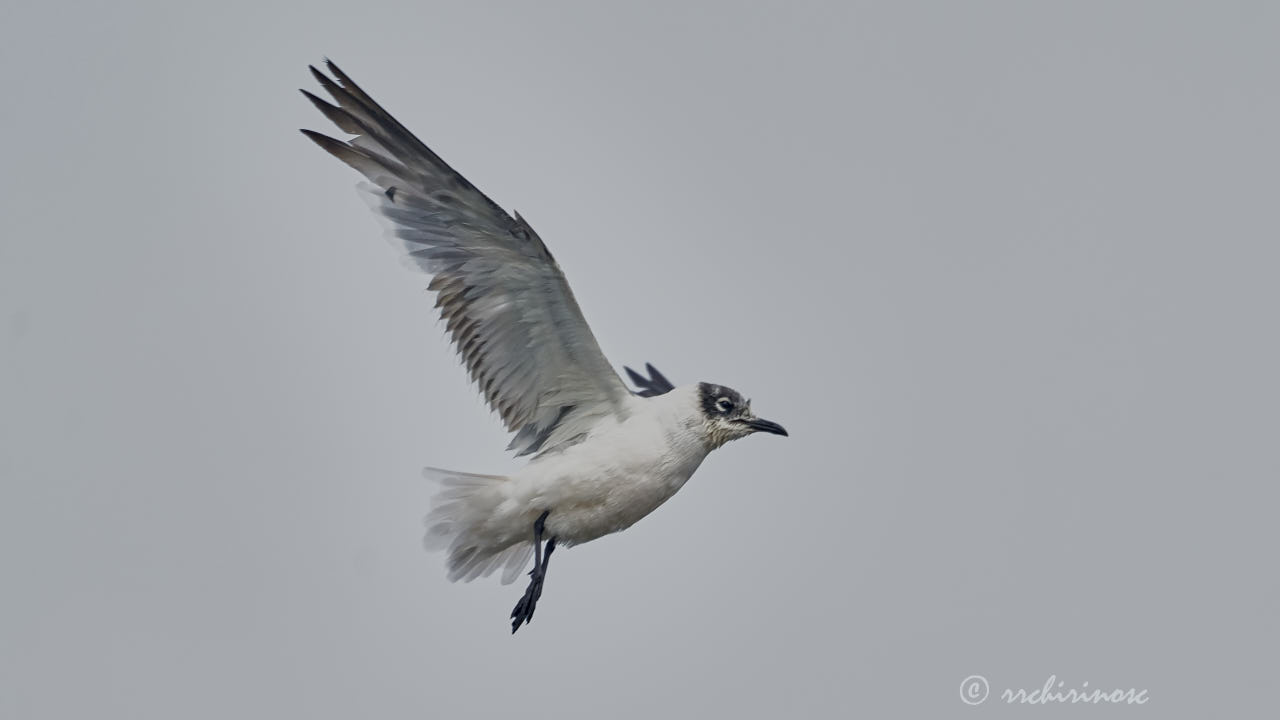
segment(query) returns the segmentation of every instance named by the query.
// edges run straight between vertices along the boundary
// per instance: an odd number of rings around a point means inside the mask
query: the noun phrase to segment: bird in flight
[[[645,375],[625,368],[637,391],[630,390],[603,355],[560,268],[536,232],[519,214],[509,215],[400,124],[333,63],[325,61],[331,77],[311,66],[311,72],[333,103],[304,90],[303,94],[350,139],[343,141],[307,129],[301,131],[316,144],[366,177],[360,188],[389,225],[389,234],[410,267],[425,273],[454,346],[485,399],[514,435],[507,450],[533,458],[511,477],[426,468],[427,476],[441,483],[426,519],[426,548],[447,551],[448,579],[469,581],[502,569],[502,584],[514,582],[533,558],[529,586],[511,613],[512,633],[532,620],[554,548],[587,542],[626,529],[675,495],[711,451],[755,432],[788,435],[782,426],[754,415],[749,401],[727,386],[703,382],[676,388],[649,363]]]

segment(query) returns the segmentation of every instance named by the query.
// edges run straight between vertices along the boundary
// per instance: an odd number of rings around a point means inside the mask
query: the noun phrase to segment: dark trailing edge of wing
[[[674,389],[674,385],[654,367],[646,362],[645,369],[650,376],[646,378],[629,367],[623,367],[633,383],[639,388],[638,395],[642,397],[651,397],[664,394]]]

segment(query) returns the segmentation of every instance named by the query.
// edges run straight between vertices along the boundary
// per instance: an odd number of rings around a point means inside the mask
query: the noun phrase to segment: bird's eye
[[[724,413],[731,411],[734,407],[734,403],[727,398],[722,397],[717,400],[716,405],[718,410]]]

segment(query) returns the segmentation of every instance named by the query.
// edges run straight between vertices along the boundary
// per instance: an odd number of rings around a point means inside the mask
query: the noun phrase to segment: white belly
[[[538,458],[513,477],[507,487],[509,496],[494,516],[503,529],[513,532],[512,542],[528,537],[533,523],[543,510],[549,511],[546,523],[547,534],[565,545],[583,543],[629,527],[668,500],[684,485],[708,453],[704,445],[690,436],[687,440],[671,434],[660,422],[625,423],[556,454]]]
[[[653,511],[677,492],[693,473],[689,471],[665,475],[650,473],[639,474],[615,473],[602,477],[585,477],[574,480],[575,491],[557,499],[546,522],[549,534],[566,544],[582,543],[625,529]]]

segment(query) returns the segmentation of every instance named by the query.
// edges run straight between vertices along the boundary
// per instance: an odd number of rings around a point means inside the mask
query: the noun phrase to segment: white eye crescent
[[[726,397],[717,398],[716,405],[717,409],[722,412],[730,412],[734,407],[734,403]]]

